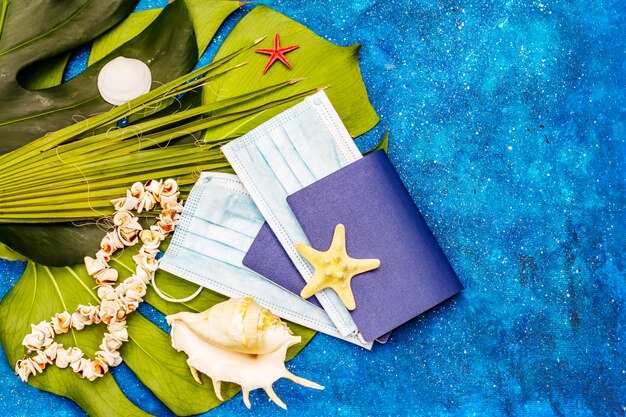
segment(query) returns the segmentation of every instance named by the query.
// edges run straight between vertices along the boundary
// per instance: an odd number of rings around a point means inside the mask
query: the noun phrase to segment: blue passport
[[[385,153],[378,151],[343,168],[288,196],[287,201],[314,248],[324,251],[329,247],[336,225],[341,223],[345,225],[347,252],[353,258],[377,258],[382,262],[378,269],[355,276],[351,281],[357,307],[351,313],[363,339],[369,342],[381,338],[395,328],[428,310],[461,291],[463,287],[411,197]],[[290,261],[268,227],[263,227],[243,260],[244,265],[293,292],[298,293],[306,284],[293,265],[291,270],[277,268],[277,262]]]

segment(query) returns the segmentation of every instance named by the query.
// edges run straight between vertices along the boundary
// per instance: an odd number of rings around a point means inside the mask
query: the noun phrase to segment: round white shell
[[[105,65],[99,73],[97,82],[99,91],[103,99],[109,103],[115,105],[121,105],[150,91],[152,80],[150,69],[146,64],[139,60],[130,58],[121,57],[117,57]]]

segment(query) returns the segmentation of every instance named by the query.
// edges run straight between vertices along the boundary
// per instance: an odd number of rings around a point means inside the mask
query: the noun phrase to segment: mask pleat
[[[261,137],[255,142],[256,147],[258,151],[262,156],[273,175],[288,195],[302,188],[302,184],[298,180],[272,140],[272,137],[281,129],[276,129],[269,134]]]
[[[291,139],[283,127],[281,126],[280,131],[276,131],[276,134],[272,137],[276,146],[293,173],[298,179],[301,185],[301,188],[305,187],[313,183],[316,179],[312,172],[301,155],[297,152]]]
[[[202,262],[209,258],[217,262],[222,262],[241,269],[243,257],[246,255],[240,249],[233,247],[221,241],[214,240],[193,232],[194,231],[187,230],[187,237],[183,243],[184,248],[202,255]],[[207,268],[207,272],[211,271]]]
[[[223,228],[235,231],[252,239],[256,236],[264,220],[255,205],[248,196],[231,190],[216,181],[206,185],[200,197],[200,201],[195,211],[190,215],[194,218],[199,218],[207,222],[222,226]]]
[[[238,231],[230,229],[218,224],[213,223],[199,217],[194,217],[191,222],[188,231],[200,237],[200,239],[206,238],[218,242],[242,252],[246,253],[255,238]]]
[[[302,156],[301,158],[307,162],[307,168],[313,175],[315,180],[320,179],[334,172],[346,164],[338,149],[337,141],[328,130],[320,128],[323,124],[316,112],[309,111],[306,118],[297,119],[286,123],[282,126],[285,132],[289,138],[297,153]]]

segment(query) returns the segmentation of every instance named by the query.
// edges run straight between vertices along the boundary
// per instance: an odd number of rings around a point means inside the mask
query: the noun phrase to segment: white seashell
[[[137,206],[137,213],[141,213],[143,211],[149,211],[153,209],[156,204],[157,200],[157,196],[156,196],[150,192],[145,192],[143,196],[139,201],[138,205]]]
[[[160,192],[160,196],[161,198],[166,197],[178,196],[178,184],[175,179],[167,178],[163,183],[163,184],[162,188]]]
[[[72,323],[74,328],[79,331],[85,328],[85,326],[92,324],[89,320],[80,314],[76,312],[75,312],[73,313],[72,314]]]
[[[110,254],[114,253],[118,249],[124,248],[124,243],[120,239],[116,231],[111,232],[107,233],[101,242],[101,250]]]
[[[176,225],[177,224],[166,224],[160,221],[156,223],[156,225],[162,233],[167,234],[173,231]]]
[[[220,390],[222,381],[237,383],[241,386],[245,405],[250,409],[249,391],[260,388],[264,389],[272,401],[281,407],[287,408],[273,390],[272,384],[280,378],[286,378],[304,386],[317,389],[324,389],[320,385],[295,375],[287,370],[284,363],[287,349],[301,341],[300,337],[293,335],[287,325],[269,311],[260,306],[250,298],[233,299],[217,304],[204,312],[196,314],[187,312],[179,313],[165,317],[172,328],[172,345],[176,350],[185,352],[188,356],[187,362],[196,381],[202,384],[197,371],[207,375],[212,379],[214,389],[218,398],[223,401]]]
[[[134,246],[138,241],[138,231],[135,229],[117,228],[116,233],[117,233],[117,237],[121,243],[125,246]]]
[[[93,381],[98,378],[103,376],[104,372],[104,366],[108,367],[105,362],[105,365],[97,359],[93,361],[89,359],[82,358],[77,366],[72,366],[75,364],[71,364],[71,365],[75,372],[80,376],[90,381]]]
[[[99,306],[87,305],[79,305],[77,309],[75,314],[78,314],[85,319],[81,320],[85,325],[98,324],[101,320],[99,314]],[[103,286],[98,289],[98,294],[100,297],[100,288],[104,288],[103,292],[109,289],[113,290],[111,286]]]
[[[146,293],[146,283],[143,282],[142,279],[134,275],[132,275],[116,288],[116,293],[120,302],[123,306],[124,310],[128,313],[136,310],[141,302],[143,301],[143,297]]]
[[[124,280],[125,281],[116,288],[116,292],[120,298],[129,298],[132,300],[137,300],[141,302],[141,299],[145,296],[147,287],[145,283],[138,276],[132,275]]]
[[[109,366],[107,362],[102,358],[100,357],[96,357],[92,362],[92,367],[93,365],[94,372],[97,376],[98,377],[102,377],[109,370]]]
[[[172,231],[178,223],[180,216],[176,209],[164,209],[159,216],[159,221],[157,222],[157,226],[162,232],[162,233],[166,234]]]
[[[96,254],[96,259],[97,259],[105,263],[108,263],[110,260],[110,254],[101,249]]]
[[[53,363],[53,361],[48,358],[44,352],[44,351],[39,350],[41,351],[37,351],[37,354],[33,357],[31,358],[37,367],[38,366],[42,371],[49,364]]]
[[[183,209],[183,205],[182,201],[178,201],[177,196],[174,196],[170,197],[162,197],[161,200],[161,205],[164,210],[172,210],[176,212],[177,213],[182,213]]]
[[[159,231],[152,230],[152,226],[150,230],[142,230],[139,235],[144,247],[148,249],[154,250],[158,250],[162,240],[166,237]]]
[[[109,366],[114,367],[119,365],[122,361],[120,353],[116,350],[119,346],[115,349],[111,349],[110,344],[101,343],[100,347],[101,351],[96,351],[96,357],[101,359],[103,361]],[[114,346],[116,344],[111,344]]]
[[[135,277],[136,276],[146,284],[150,283],[154,276],[155,272],[147,271],[140,266],[138,264],[136,267]]]
[[[118,271],[112,268],[108,268],[94,275],[95,281],[99,286],[104,285],[109,285],[117,282],[118,276]]]
[[[157,181],[155,180],[149,180],[145,185],[145,189],[150,192],[155,196],[157,201],[159,201],[159,197],[161,193],[163,187],[163,183],[162,180]]]
[[[53,328],[56,334],[67,333],[72,325],[72,316],[67,311],[62,313],[57,313],[53,316],[51,320]]]
[[[46,347],[50,346],[53,342],[54,334],[54,330],[52,326],[49,322],[43,321],[36,325],[31,324],[32,332],[24,337],[22,344],[28,348],[28,349],[33,351],[41,349],[42,347]]]
[[[143,198],[145,191],[144,185],[140,182],[136,182],[131,186],[130,191],[132,196],[138,200],[140,200]]]
[[[78,359],[69,363],[69,366],[73,369],[75,373],[82,375],[82,373],[89,365],[89,359],[82,357]]]
[[[31,358],[25,358],[16,362],[15,372],[22,380],[22,381],[26,382],[31,374],[34,375],[39,372],[40,373],[44,370],[37,365]]]
[[[87,271],[90,276],[94,276],[109,268],[109,265],[101,259],[94,259],[88,256],[85,256],[84,260]]]
[[[113,223],[117,226],[123,229],[131,229],[140,230],[143,228],[138,224],[139,219],[131,213],[127,211],[119,211],[115,213],[113,219]]]
[[[112,300],[116,299],[116,294],[115,290],[112,285],[103,285],[98,288],[97,293],[98,297],[102,300]],[[98,312],[99,315],[99,310]],[[98,308],[99,309],[99,305]]]
[[[99,73],[97,82],[99,91],[103,99],[109,103],[115,105],[120,105],[138,97],[150,91],[152,80],[150,69],[146,64],[139,60],[130,58],[121,57],[117,57],[105,65]]]
[[[100,306],[100,316],[103,323],[109,324],[113,321],[125,318],[126,313],[120,304],[117,299],[113,300],[103,300]]]
[[[108,326],[109,332],[104,334],[103,342],[100,347],[104,351],[115,351],[121,347],[124,342],[128,341],[128,333],[126,323],[123,321],[116,321]]]
[[[63,347],[63,345],[61,345],[55,342],[51,344],[48,348],[46,348],[43,352],[47,360],[51,363],[55,360],[57,355],[58,349]]]
[[[158,268],[158,262],[155,257],[144,252],[133,256],[132,258],[138,267],[144,270],[149,274],[153,274]]]
[[[118,198],[111,200],[111,202],[116,210],[118,211],[122,210],[127,211],[135,210],[137,206],[139,200],[133,196],[130,190],[127,190],[126,197]]]
[[[112,366],[117,366],[122,362],[122,358],[117,350],[109,350],[109,347],[103,343],[100,346],[100,350],[96,352],[96,357],[102,359],[107,365]]]
[[[161,223],[166,224],[177,224],[177,222],[180,218],[180,214],[174,209],[165,209],[160,213],[159,218]]]
[[[57,352],[56,362],[55,363],[57,367],[61,368],[65,368],[73,363],[78,362],[80,358],[82,358],[83,354],[82,350],[76,347],[70,347],[69,349],[65,349],[60,346]]]
[[[150,227],[150,231],[155,234],[156,237],[161,241],[165,240],[165,236],[166,237],[158,226],[154,225],[153,225],[151,226]]]

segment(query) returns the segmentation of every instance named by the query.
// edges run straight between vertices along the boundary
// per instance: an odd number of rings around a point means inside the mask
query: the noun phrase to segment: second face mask
[[[192,190],[187,201],[180,221],[169,247],[161,261],[160,268],[182,278],[230,297],[242,297],[251,296],[261,305],[280,317],[335,337],[339,337],[369,349],[371,344],[363,343],[356,336],[342,337],[324,310],[314,305],[243,266],[242,260],[263,223],[264,219],[239,179],[235,175],[218,173],[203,173]]]
[[[306,283],[313,278],[313,267],[296,251],[296,243],[310,243],[286,201],[287,196],[357,160],[362,157],[325,93],[322,91],[313,95],[258,127],[242,137],[229,143],[221,148],[225,155]],[[337,327],[341,334],[345,336],[357,332],[357,327],[342,302],[333,290],[325,289],[315,295]]]

